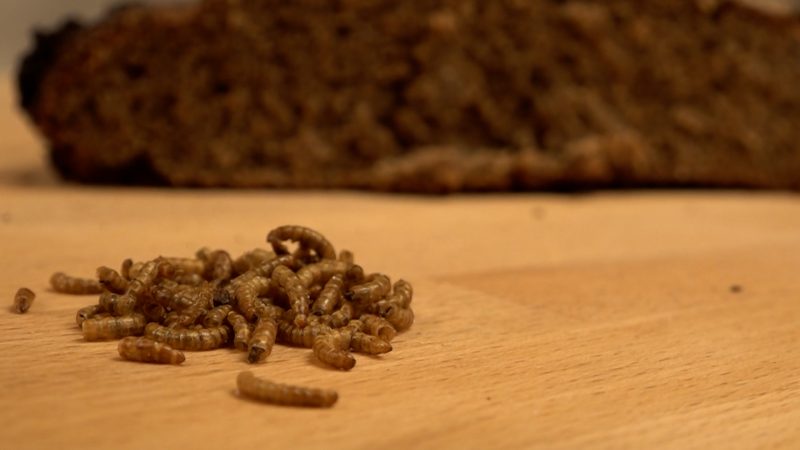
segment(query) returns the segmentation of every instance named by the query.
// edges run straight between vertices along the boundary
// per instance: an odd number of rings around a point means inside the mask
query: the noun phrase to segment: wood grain
[[[18,286],[29,286],[39,296],[27,315],[0,312],[0,447],[9,448],[390,448],[800,448],[800,204],[796,195],[731,192],[642,192],[568,196],[531,194],[502,196],[410,197],[339,192],[203,191],[82,187],[55,183],[32,156],[41,150],[10,115],[0,122],[16,155],[0,159],[0,289],[9,308]],[[268,229],[291,222],[320,229],[338,248],[350,248],[364,268],[411,280],[415,288],[416,324],[396,339],[393,352],[376,358],[360,357],[352,372],[333,371],[316,364],[309,350],[277,346],[265,364],[253,367],[235,350],[188,353],[183,367],[157,366],[121,361],[114,342],[84,343],[73,320],[76,309],[97,300],[51,293],[46,282],[54,270],[89,276],[99,264],[115,266],[126,257],[140,259],[163,255],[189,255],[205,244],[238,252],[264,245]],[[276,407],[244,400],[235,393],[235,375],[246,368],[274,381],[336,389],[341,400],[330,410]]]

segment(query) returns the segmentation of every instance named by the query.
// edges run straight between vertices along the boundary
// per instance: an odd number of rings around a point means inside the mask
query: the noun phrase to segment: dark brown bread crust
[[[483,0],[331,1],[317,0],[208,0],[193,6],[122,9],[88,28],[69,27],[64,39],[41,42],[21,67],[22,105],[51,144],[53,161],[66,178],[92,182],[161,183],[182,186],[344,187],[425,192],[647,186],[800,188],[800,20],[795,16],[768,16],[730,2],[675,0],[551,1]]]

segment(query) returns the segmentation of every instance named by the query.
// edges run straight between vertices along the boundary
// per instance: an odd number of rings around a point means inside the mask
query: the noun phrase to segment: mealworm
[[[412,309],[408,308],[403,308],[396,306],[390,306],[381,316],[385,318],[399,332],[410,328],[414,321],[414,314]]]
[[[127,294],[120,295],[107,291],[105,291],[100,295],[98,303],[104,311],[116,316],[123,316],[131,314],[135,309],[137,305],[137,299]]]
[[[288,250],[282,241],[287,240],[298,242],[300,249],[305,248],[314,251],[320,259],[336,259],[336,253],[331,243],[322,235],[316,231],[306,227],[294,225],[285,225],[272,230],[268,233],[267,242],[271,244],[275,253],[279,255],[287,254]]]
[[[264,295],[268,290],[270,283],[269,279],[260,276],[256,276],[251,279],[238,285],[235,290],[235,296],[237,305],[242,314],[249,320],[253,320],[256,313],[256,303],[259,295]]]
[[[98,279],[101,285],[107,290],[116,294],[121,294],[126,292],[129,282],[115,270],[105,266],[101,266],[96,269]]]
[[[285,292],[289,299],[291,309],[296,313],[294,321],[298,327],[303,327],[306,323],[306,317],[309,311],[310,298],[307,290],[300,282],[295,273],[291,271],[288,267],[282,265],[275,268],[272,274],[272,281],[278,285]]]
[[[13,311],[17,313],[22,314],[28,311],[32,304],[36,296],[36,294],[31,290],[25,287],[20,287],[15,295],[13,306]]]
[[[364,280],[365,276],[363,268],[360,265],[354,264],[349,267],[345,273],[344,279],[346,287],[350,287],[362,283]]]
[[[200,275],[204,273],[205,269],[205,264],[202,260],[195,258],[171,257],[160,257],[161,260],[173,266],[177,273],[190,274],[196,274]]]
[[[152,286],[155,280],[159,276],[159,271],[165,263],[163,261],[155,260],[145,262],[133,279],[129,283],[126,294],[138,299]]]
[[[278,322],[278,340],[289,345],[312,348],[314,339],[318,334],[328,332],[330,327],[319,324],[309,324],[301,329],[291,322],[284,320]]]
[[[297,271],[296,275],[300,283],[303,287],[307,288],[314,284],[324,284],[334,275],[338,274],[342,275],[348,270],[349,266],[344,262],[336,260],[325,260],[304,266]]]
[[[292,255],[281,255],[275,257],[260,265],[254,268],[251,272],[254,272],[254,275],[263,276],[263,277],[270,278],[275,268],[281,265],[285,266],[293,270],[298,270],[302,267],[302,263]]]
[[[130,272],[132,267],[134,263],[131,258],[126,258],[128,259],[123,260],[122,265],[121,263],[120,275],[127,280],[131,280]]]
[[[364,325],[364,331],[368,334],[379,337],[381,339],[387,342],[391,342],[396,335],[397,331],[390,322],[383,318],[372,314],[365,314],[360,316],[360,320]]]
[[[203,326],[207,328],[215,327],[221,325],[227,316],[229,312],[233,309],[232,305],[221,305],[213,308],[205,313],[205,317],[203,319]]]
[[[251,335],[250,341],[248,345],[248,363],[254,363],[261,362],[267,358],[271,352],[275,342],[277,334],[277,324],[275,320],[271,318],[259,318],[258,322]]]
[[[79,309],[76,314],[76,322],[79,328],[81,327],[83,322],[88,319],[92,318],[98,314],[104,311],[102,307],[98,304],[92,304]]]
[[[348,266],[352,266],[354,263],[354,255],[351,251],[344,249],[339,252],[338,260],[348,264]]]
[[[351,338],[350,347],[356,352],[366,354],[380,354],[390,352],[392,348],[391,344],[377,337],[358,331],[354,331]]]
[[[164,321],[164,325],[170,328],[182,328],[197,324],[206,314],[207,310],[199,306],[191,306],[193,307],[186,308],[180,311],[173,311],[167,314]]]
[[[242,395],[261,401],[281,405],[319,407],[331,407],[338,399],[338,395],[335,391],[281,384],[258,378],[250,371],[243,371],[237,377],[237,388]]]
[[[261,248],[256,248],[241,255],[233,261],[233,269],[236,274],[241,274],[261,266],[276,257],[275,253]]]
[[[338,310],[337,310],[331,314],[331,326],[334,328],[339,328],[345,326],[352,318],[354,313],[354,309],[352,303],[346,300],[342,300],[341,304]]]
[[[206,266],[204,274],[205,278],[218,284],[224,281],[230,280],[233,273],[233,262],[228,252],[221,250],[217,250],[210,253],[206,262]]]
[[[271,304],[264,303],[263,301],[256,302],[256,315],[259,317],[264,317],[271,318],[277,321],[282,317],[283,317],[286,312],[284,309],[279,306]]]
[[[179,365],[185,361],[185,356],[181,351],[164,344],[145,337],[134,337],[132,336],[121,339],[118,345],[118,353],[123,359],[141,362]]]
[[[349,352],[352,333],[350,330],[331,330],[330,332],[318,334],[314,339],[312,346],[314,355],[321,361],[334,367],[343,370],[349,370],[353,368],[356,363],[355,358]]]
[[[219,287],[214,289],[212,299],[212,305],[216,307],[224,305],[232,304],[235,297],[231,290],[227,289],[229,285],[224,287]]]
[[[241,351],[248,351],[248,344],[250,340],[251,332],[250,326],[244,316],[235,311],[230,311],[227,316],[226,319],[233,329],[234,337],[234,347]]]
[[[378,301],[379,309],[384,302],[388,304],[394,304],[402,308],[408,308],[412,300],[413,294],[413,289],[411,283],[401,279],[394,283],[393,292],[384,300]]]
[[[164,307],[156,303],[144,303],[141,307],[143,313],[148,321],[155,322],[161,322],[165,317],[166,311]]]
[[[109,339],[117,339],[128,336],[137,335],[141,335],[144,330],[146,320],[144,315],[136,313],[126,316],[116,317],[90,318],[83,321],[81,325],[84,339],[88,341],[104,340]]]
[[[50,281],[51,285],[55,292],[77,295],[83,295],[100,294],[103,290],[103,286],[96,280],[83,278],[73,277],[61,272],[56,272],[51,276]]]
[[[375,303],[387,295],[391,289],[391,283],[389,278],[382,274],[371,274],[365,278],[365,281],[360,284],[352,286],[345,294],[348,299],[365,305]]]
[[[342,275],[336,274],[331,277],[326,284],[313,304],[311,310],[313,314],[319,316],[331,314],[340,301],[344,284],[343,277]]]
[[[178,350],[201,351],[210,350],[222,347],[227,344],[230,333],[230,329],[224,325],[212,328],[186,329],[177,329],[164,326],[150,322],[145,328],[144,332],[146,336],[154,340],[165,343],[170,346]]]

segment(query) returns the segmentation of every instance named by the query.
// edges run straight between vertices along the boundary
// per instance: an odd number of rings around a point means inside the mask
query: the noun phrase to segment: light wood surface
[[[0,289],[9,307],[17,287],[28,286],[39,295],[26,316],[0,310],[0,448],[549,448],[800,448],[800,203],[797,196],[783,193],[699,192],[623,192],[573,196],[532,194],[437,197],[393,196],[346,192],[206,191],[82,187],[58,183],[44,166],[42,146],[10,107],[0,119]],[[308,350],[278,346],[265,364],[252,367],[232,349],[190,354],[181,368],[121,362],[114,342],[84,343],[73,319],[77,308],[97,300],[51,293],[46,282],[57,269],[88,277],[99,264],[117,266],[122,259],[191,254],[201,246],[224,248],[236,253],[262,245],[268,229],[286,223],[306,224],[325,233],[338,248],[350,248],[364,268],[411,280],[415,288],[416,324],[396,339],[393,352],[378,358],[360,357],[352,372],[331,371],[316,363]],[[243,400],[235,392],[235,374],[244,369],[277,381],[337,389],[341,400],[330,410],[276,407]],[[1,99],[8,106],[11,96],[6,84]]]

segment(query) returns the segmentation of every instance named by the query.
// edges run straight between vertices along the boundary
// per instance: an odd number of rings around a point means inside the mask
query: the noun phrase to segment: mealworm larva
[[[334,275],[338,274],[343,275],[349,268],[348,264],[344,262],[336,260],[324,260],[319,262],[301,267],[296,274],[300,284],[306,288],[314,284],[324,284]]]
[[[134,337],[132,336],[121,339],[118,345],[118,353],[123,359],[141,362],[179,365],[185,361],[185,356],[181,351],[164,344],[145,337]]]
[[[282,265],[275,268],[272,274],[272,281],[276,283],[285,292],[289,299],[289,303],[292,310],[296,315],[294,321],[298,327],[303,327],[306,323],[306,316],[308,316],[310,299],[307,289],[302,285],[294,272],[287,267]]]
[[[102,286],[109,291],[117,294],[121,294],[127,291],[129,282],[114,269],[104,266],[97,267],[97,278]]]
[[[81,325],[84,339],[88,341],[92,341],[110,339],[117,339],[128,336],[141,335],[144,330],[146,320],[143,314],[136,313],[127,316],[115,317],[91,318],[84,320]]]
[[[121,263],[120,275],[127,280],[131,280],[130,272],[132,267],[134,263],[132,259],[128,258],[127,258]]]
[[[347,269],[344,277],[345,285],[348,288],[361,283],[364,281],[365,276],[363,268],[360,265],[354,264]]]
[[[236,274],[241,274],[256,268],[266,263],[276,257],[275,253],[261,248],[256,248],[241,255],[233,261],[233,269]]]
[[[341,249],[339,253],[338,260],[343,262],[347,264],[348,266],[352,266],[354,263],[354,254],[350,251],[345,249]]]
[[[185,328],[197,324],[206,314],[207,310],[202,307],[196,306],[192,306],[179,311],[173,311],[167,314],[164,321],[164,325],[170,328]]]
[[[193,286],[180,285],[170,281],[162,280],[162,282],[151,287],[150,292],[150,296],[152,300],[170,310],[179,310],[191,307],[195,307],[208,308],[212,307],[215,289],[209,285]]]
[[[171,257],[160,257],[159,259],[169,264],[174,268],[176,272],[186,274],[195,274],[200,275],[204,273],[205,268],[205,264],[202,260],[195,258]]]
[[[313,304],[311,310],[313,314],[319,316],[331,314],[340,301],[344,284],[343,276],[339,274],[335,274],[329,279]]]
[[[358,331],[353,331],[350,343],[350,347],[356,352],[366,354],[380,354],[390,352],[392,348],[391,344],[378,337]]]
[[[330,332],[318,334],[314,339],[312,347],[314,355],[321,361],[341,370],[349,370],[353,368],[356,363],[355,358],[349,353],[352,331],[346,330],[331,330]]]
[[[380,274],[371,274],[365,278],[365,281],[360,284],[352,286],[345,294],[346,298],[365,305],[375,303],[387,295],[391,289],[391,284],[390,280],[386,275]]]
[[[210,253],[207,260],[204,275],[207,279],[218,284],[224,281],[230,280],[233,273],[233,261],[230,256],[229,253],[223,250],[217,250]]]
[[[302,263],[292,255],[281,255],[275,257],[260,265],[254,268],[251,272],[254,272],[254,275],[262,276],[268,278],[270,278],[275,268],[281,265],[288,267],[293,270],[298,270],[302,267]]]
[[[222,347],[227,344],[230,333],[230,329],[224,325],[212,328],[186,329],[181,329],[171,328],[151,322],[144,329],[145,336],[157,341],[162,342],[178,350],[201,351],[210,350]]]
[[[164,319],[166,312],[165,308],[163,306],[156,303],[144,303],[141,307],[143,313],[148,321],[155,322],[160,322]]]
[[[354,309],[352,303],[346,300],[342,300],[341,304],[338,310],[337,310],[331,314],[331,321],[330,325],[334,328],[340,328],[346,325],[352,318],[354,313]]]
[[[103,291],[103,287],[99,281],[92,279],[73,277],[61,272],[56,272],[51,276],[50,281],[51,285],[55,292],[77,295],[84,295],[99,294]]]
[[[414,323],[414,314],[412,309],[408,308],[403,308],[396,306],[390,306],[381,316],[385,318],[398,332],[408,329]]]
[[[134,277],[129,283],[126,294],[139,299],[153,284],[155,280],[159,275],[159,271],[167,263],[162,260],[152,260],[143,264]]]
[[[336,259],[336,253],[333,246],[323,235],[316,231],[306,227],[295,225],[285,225],[272,230],[268,233],[267,240],[272,246],[275,253],[279,255],[287,254],[288,250],[282,241],[289,240],[299,243],[300,249],[305,248],[314,251],[320,259]]]
[[[264,317],[271,318],[277,321],[282,317],[283,317],[286,312],[282,307],[268,303],[263,302],[265,301],[260,301],[256,303],[256,315],[259,317]]]
[[[250,371],[243,371],[237,377],[237,388],[242,395],[261,401],[281,405],[319,407],[330,407],[339,399],[336,391],[280,384],[258,378]]]
[[[80,328],[85,320],[95,317],[98,314],[104,311],[102,307],[98,304],[93,304],[81,308],[77,311],[76,316],[76,323]]]
[[[15,295],[13,306],[13,311],[17,313],[22,314],[28,311],[32,304],[36,296],[36,294],[31,290],[25,287],[20,287]]]
[[[198,286],[202,285],[206,282],[205,278],[201,275],[196,273],[189,273],[177,272],[171,279],[179,284],[193,286]]]
[[[103,310],[117,316],[123,316],[131,314],[135,309],[138,303],[136,299],[128,294],[120,295],[108,291],[104,291],[100,296],[98,302]]]
[[[393,292],[384,300],[378,301],[379,312],[382,307],[386,308],[392,304],[394,304],[402,308],[408,308],[412,300],[413,294],[413,289],[411,283],[401,279],[394,283]]]
[[[310,323],[303,328],[298,327],[292,322],[285,320],[278,321],[278,340],[289,345],[311,348],[313,345],[314,339],[318,334],[330,331],[330,327],[316,323]]]
[[[248,321],[253,320],[256,313],[256,303],[259,296],[265,294],[269,288],[270,284],[270,280],[266,278],[258,276],[254,277],[238,285],[235,289],[235,296],[237,305],[239,310],[245,317]]]
[[[248,355],[247,359],[249,363],[256,363],[265,360],[271,352],[275,342],[277,334],[277,324],[275,320],[271,318],[262,318],[259,319],[257,324],[251,335],[248,347]]]
[[[234,346],[237,350],[244,351],[248,351],[248,344],[250,340],[251,332],[250,326],[245,317],[235,311],[230,311],[227,316],[226,319],[233,329],[234,337]]]
[[[207,328],[215,327],[221,325],[224,321],[228,314],[233,309],[232,305],[227,304],[215,307],[210,310],[206,312],[205,316],[203,319],[203,326]]]
[[[371,314],[365,314],[360,316],[360,320],[364,325],[364,331],[368,334],[379,337],[381,339],[387,342],[391,342],[396,335],[397,331],[389,321],[381,317]]]

